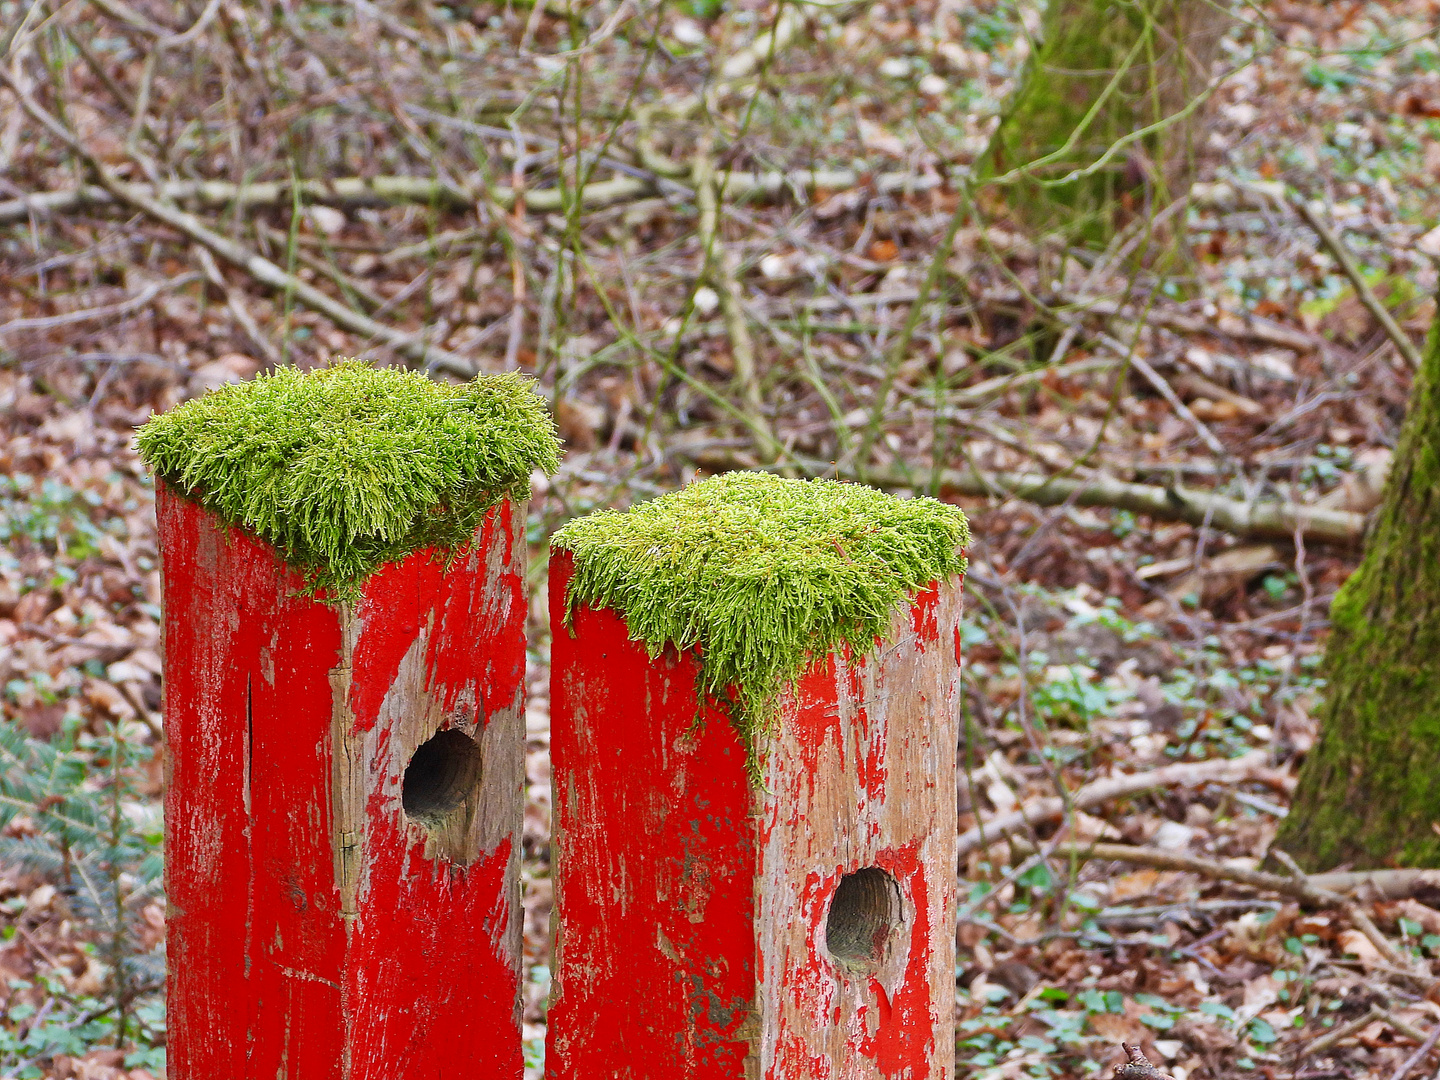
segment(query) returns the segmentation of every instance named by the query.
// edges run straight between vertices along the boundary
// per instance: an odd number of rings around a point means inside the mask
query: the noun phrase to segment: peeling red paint
[[[917,637],[919,648],[923,651],[926,645],[935,643],[939,636],[938,613],[940,597],[940,582],[935,582],[923,590],[918,590],[912,598],[910,613],[911,626]]]
[[[169,980],[168,1073],[174,1080],[289,1077],[305,1080],[444,1080],[522,1075],[514,841],[505,838],[466,869],[425,855],[424,835],[399,809],[399,771],[389,732],[373,733],[372,777],[361,807],[364,880],[353,915],[344,916],[332,837],[336,811],[334,777],[336,686],[344,686],[345,634],[340,610],[300,595],[302,579],[266,546],[162,487],[157,494],[164,577],[168,775],[166,798]],[[486,559],[460,560],[447,572],[427,551],[380,570],[357,603],[358,636],[350,653],[349,691],[339,704],[350,712],[352,735],[372,729],[404,657],[422,633],[431,632],[425,681],[447,712],[465,700],[485,702],[482,729],[505,705],[517,716],[522,697],[524,603],[514,584],[502,618],[484,608]],[[506,544],[506,517],[491,514],[477,548]],[[495,559],[507,582],[518,583],[523,569]]]
[[[918,842],[900,849],[881,852],[874,864],[889,872],[899,882],[908,902],[905,907],[914,915],[909,924],[908,960],[903,978],[895,991],[893,1000],[882,992],[878,997],[880,1023],[874,1036],[862,1042],[862,1053],[873,1059],[882,1075],[893,1080],[903,1077],[916,1061],[935,1052],[934,1029],[938,1003],[931,1000],[926,980],[934,959],[933,941],[929,919],[928,890],[935,883],[933,869],[923,865],[918,856]]]
[[[696,659],[672,651],[652,661],[613,611],[581,608],[574,612],[574,638],[564,629],[564,591],[572,565],[567,554],[556,554],[551,563],[552,659],[552,753],[557,849],[556,916],[561,919],[548,1028],[547,1075],[553,1078],[660,1080],[741,1076],[748,1045],[739,1031],[748,1017],[754,983],[750,872],[754,860],[742,745],[723,716],[709,709],[696,721]]]
[[[954,705],[959,683],[947,649],[933,649],[959,620],[958,584],[922,592],[900,638],[861,658],[842,650],[812,666],[782,704],[779,731],[768,747],[763,789],[750,786],[743,749],[723,714],[709,707],[695,727],[697,656],[670,652],[652,661],[613,610],[577,609],[572,634],[562,628],[570,555],[557,551],[551,561],[552,715],[558,936],[547,1055],[548,1075],[564,1080],[601,1076],[645,1080],[949,1080],[953,1066],[945,1047],[953,1040]],[[885,958],[868,971],[842,966],[826,951],[826,918],[842,877],[875,866],[892,876],[903,916],[879,934]]]

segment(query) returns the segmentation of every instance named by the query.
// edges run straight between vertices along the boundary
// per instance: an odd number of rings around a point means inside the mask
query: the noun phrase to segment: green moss
[[[1433,765],[1440,740],[1440,549],[1440,490],[1436,462],[1440,460],[1440,322],[1437,318],[1414,386],[1385,494],[1361,564],[1340,589],[1331,605],[1332,631],[1325,653],[1326,697],[1319,710],[1320,738],[1305,760],[1293,802],[1274,844],[1310,869],[1328,869],[1343,862],[1358,868],[1393,865],[1440,867],[1440,838],[1433,824],[1440,819],[1440,774]]]
[[[701,693],[733,701],[732,719],[747,742],[770,727],[779,695],[816,658],[844,644],[864,653],[890,632],[892,617],[910,592],[964,571],[969,535],[962,510],[929,498],[902,499],[859,485],[826,480],[801,481],[754,473],[732,473],[701,481],[625,512],[605,511],[569,523],[552,537],[552,546],[573,552],[575,564],[566,602],[613,608],[625,617],[631,635],[657,656],[665,647],[698,647],[702,661]]]
[[[532,470],[554,471],[560,454],[554,426],[530,380],[516,374],[484,375],[462,385],[439,385],[421,374],[349,360],[306,374],[290,367],[206,394],[144,423],[137,440],[142,457],[158,477],[232,524],[247,529],[275,546],[285,560],[305,572],[309,588],[349,595],[379,566],[427,546],[450,552],[467,546],[488,509],[503,498],[526,499]]]
[[[1145,136],[1100,167],[1088,172],[1121,138],[1177,115],[1205,86],[1226,19],[1221,8],[1175,0],[1050,0],[1045,7],[1039,45],[985,152],[975,166],[981,180],[1057,155],[1002,194],[1010,217],[1035,232],[1058,231],[1069,240],[1104,247],[1124,217],[1125,196],[1138,196],[1146,184],[1160,187],[1133,209],[1151,213],[1188,188],[1194,169],[1193,124],[1179,119]]]

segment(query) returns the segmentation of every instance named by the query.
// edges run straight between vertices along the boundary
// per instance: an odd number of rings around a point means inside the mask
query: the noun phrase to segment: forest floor
[[[181,197],[182,215],[266,255],[290,282],[278,290],[139,208],[97,198],[47,209],[3,200],[76,188],[80,158],[0,89],[0,676],[4,724],[76,765],[61,795],[117,807],[134,836],[92,840],[125,889],[126,1020],[114,1009],[116,932],[44,853],[61,842],[9,742],[1,759],[0,1076],[138,1080],[163,1074],[163,996],[142,962],[163,949],[164,907],[156,882],[162,655],[153,487],[131,446],[135,427],[155,412],[283,361],[312,367],[336,355],[417,356],[438,374],[517,366],[538,376],[568,448],[559,474],[534,481],[525,850],[526,1057],[540,1075],[550,943],[546,536],[570,516],[651,497],[708,471],[769,465],[851,477],[961,502],[974,531],[967,599],[957,1074],[971,1080],[1107,1075],[1128,1040],[1178,1080],[1421,1076],[1440,1066],[1440,896],[1318,906],[1191,871],[1065,857],[1060,842],[1117,840],[1242,870],[1264,863],[1315,729],[1328,601],[1356,563],[1363,516],[1375,507],[1410,385],[1406,357],[1366,308],[1328,242],[1284,198],[1294,192],[1329,226],[1414,345],[1431,322],[1440,244],[1440,6],[1430,0],[1244,5],[1202,131],[1202,182],[1175,208],[1132,206],[1123,239],[1101,256],[1028,241],[1006,223],[1002,200],[968,202],[963,178],[1024,62],[1036,6],[999,0],[819,5],[772,48],[752,44],[778,17],[769,4],[593,4],[584,15],[490,3],[441,7],[212,5],[178,45],[199,9],[153,2],[38,7],[8,47],[9,83],[131,183],[208,179],[237,184],[223,198]],[[967,470],[1108,480],[1301,507],[1312,515],[1279,536],[1203,514],[1156,516],[1072,498],[1047,507],[945,474]],[[331,192],[304,206],[284,187],[291,177],[439,177],[426,194],[390,205]],[[1123,246],[1159,217],[1171,222],[1182,258],[1168,274],[1135,269]],[[1046,817],[1047,797],[1159,768],[1168,782]],[[300,284],[398,333],[389,337],[315,313]],[[741,171],[784,177],[769,194],[743,196]],[[1039,823],[1004,839],[992,828],[1017,807]],[[0,26],[20,26],[21,4],[0,3]],[[619,185],[578,198],[576,180]]]

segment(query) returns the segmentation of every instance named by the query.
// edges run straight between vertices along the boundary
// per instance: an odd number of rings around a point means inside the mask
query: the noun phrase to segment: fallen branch
[[[1307,879],[1269,873],[1176,851],[1117,843],[1069,843],[1056,846],[1056,856],[1081,861],[1116,861],[1157,869],[1196,873],[1210,880],[1228,881],[1287,896],[1311,904],[1333,907],[1345,905],[1345,899],[1337,894],[1315,888]],[[1021,843],[1022,850],[1029,845]]]
[[[254,209],[291,206],[296,201],[347,208],[411,203],[437,206],[449,210],[472,210],[480,196],[431,177],[409,176],[381,176],[237,184],[225,181],[174,181],[155,186],[142,184],[88,185],[73,189],[35,193],[0,201],[0,224],[24,221],[31,217],[133,206],[135,197],[180,204],[195,209]],[[716,184],[731,199],[779,198],[787,192],[840,191],[871,183],[879,193],[923,192],[941,185],[940,176],[903,173],[867,177],[855,170],[836,169],[783,172],[717,172]],[[628,176],[588,183],[577,194],[584,208],[595,209],[657,193],[658,181]],[[574,194],[556,188],[525,189],[519,198],[529,212],[563,211]],[[514,188],[498,184],[490,189],[495,205],[512,210],[516,201]]]
[[[1366,1013],[1318,1037],[1301,1050],[1301,1058],[1325,1052],[1342,1040],[1361,1031],[1376,1019],[1388,1024],[1398,1032],[1420,1042],[1424,1037],[1418,1030],[1408,1023],[1396,1017],[1378,1005],[1372,1005]]]
[[[1237,783],[1252,780],[1274,778],[1279,774],[1268,765],[1268,753],[1258,750],[1237,758],[1174,764],[1143,773],[1119,775],[1087,784],[1070,794],[1070,804],[1074,810],[1087,809],[1111,800],[1158,788],[1193,786],[1206,783]],[[958,837],[957,854],[960,859],[980,847],[1011,836],[1024,829],[1063,818],[1066,804],[1057,796],[1025,804],[1017,810],[995,816],[978,824]]]
[[[183,210],[142,193],[142,189],[125,184],[64,125],[41,107],[1,69],[0,78],[16,96],[27,113],[83,160],[106,190],[117,200],[174,229],[267,286],[280,291],[330,319],[336,325],[362,337],[385,344],[418,364],[467,379],[475,374],[476,365],[462,357],[426,342],[423,338],[380,323],[352,309],[242,245],[214,231]]]
[[[172,291],[197,280],[199,275],[190,272],[165,281],[151,283],[134,296],[117,303],[63,313],[52,316],[14,319],[0,324],[0,336],[9,333],[27,331],[32,332],[126,315],[145,307],[163,292]]]
[[[1330,872],[1310,875],[1310,881],[1320,888],[1369,901],[1405,899],[1431,893],[1440,893],[1440,869],[1381,869],[1379,870]]]
[[[968,470],[942,470],[936,478],[940,494],[1015,497],[1044,506],[1072,504],[1128,510],[1158,519],[1206,526],[1238,536],[1293,539],[1297,531],[1308,541],[1354,546],[1363,538],[1367,518],[1359,513],[1277,501],[1244,501],[1176,485],[1163,487],[1126,482],[1103,474],[1086,477],[1057,477],[1020,473],[984,473]],[[884,487],[924,487],[928,477],[922,472],[912,474],[891,468],[867,470],[865,481]]]
[[[1154,304],[1145,313],[1146,325],[1161,327],[1185,334],[1200,334],[1237,340],[1249,340],[1306,353],[1318,348],[1325,342],[1319,337],[1268,319],[1248,314],[1242,316],[1221,309],[1213,316],[1193,315],[1164,304]],[[774,297],[766,299],[767,311],[777,315],[794,313],[802,309],[812,311],[843,311],[860,304],[889,305],[914,302],[919,290],[911,288],[871,294],[798,298]],[[1075,293],[1042,296],[1045,303],[1055,308],[1066,308],[1070,315],[1129,318],[1140,314],[1130,306],[1114,300]],[[975,299],[982,304],[1023,304],[1029,302],[1020,292],[1010,289],[989,289],[980,293]],[[939,184],[928,177],[907,177],[890,174],[875,178],[877,189],[892,190],[907,180],[915,191]],[[816,178],[829,178],[831,174],[815,173]],[[829,190],[835,185],[816,184]]]
[[[1397,974],[1427,985],[1440,982],[1429,975],[1416,972],[1409,958],[1394,946],[1376,926],[1368,913],[1338,893],[1319,888],[1282,852],[1272,851],[1273,855],[1292,870],[1288,876],[1269,873],[1180,852],[1132,845],[1097,842],[1088,844],[1068,843],[1055,845],[1054,856],[1079,860],[1116,861],[1158,869],[1195,873],[1210,880],[1228,881],[1287,896],[1311,905],[1339,909],[1354,926],[1361,931]],[[1032,845],[1022,841],[1016,845],[1023,851]]]

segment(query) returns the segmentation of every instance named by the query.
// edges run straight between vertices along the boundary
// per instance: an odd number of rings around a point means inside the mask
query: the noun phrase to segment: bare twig
[[[1336,260],[1356,291],[1358,297],[1380,326],[1412,371],[1418,371],[1422,363],[1422,358],[1419,350],[1385,307],[1365,280],[1353,256],[1338,235],[1333,232],[1303,198],[1296,196],[1289,200],[1290,204],[1305,221]]]
[[[1342,1040],[1358,1032],[1375,1020],[1388,1020],[1388,1013],[1378,1005],[1372,1005],[1370,1009],[1360,1016],[1340,1025],[1309,1043],[1301,1052],[1301,1056],[1305,1057],[1325,1052]]]
[[[409,203],[440,206],[452,210],[471,210],[477,202],[475,194],[427,176],[379,176],[375,177],[341,177],[327,180],[269,181],[241,185],[223,181],[174,181],[156,185],[122,184],[138,194],[198,208],[233,208],[247,210],[291,205],[297,193],[301,202],[345,207],[378,206]],[[844,191],[869,183],[879,192],[926,191],[941,185],[940,177],[907,173],[882,174],[869,178],[851,169],[760,172],[718,171],[715,179],[730,199],[777,199],[791,191]],[[30,217],[134,205],[103,185],[86,185],[78,188],[34,193],[0,201],[0,225],[25,220]],[[658,182],[646,178],[627,176],[588,183],[578,193],[567,194],[588,209],[596,209],[655,194]],[[566,209],[567,193],[559,188],[524,189],[518,197],[528,211],[552,212]],[[494,184],[489,190],[496,206],[511,210],[517,199],[515,187]],[[681,174],[689,178],[689,165]]]
[[[736,262],[720,237],[718,205],[720,196],[710,155],[708,137],[704,137],[697,158],[695,174],[699,242],[708,270],[718,286],[719,301],[731,347],[736,376],[741,388],[745,409],[751,420],[750,426],[762,444],[759,449],[767,461],[777,458],[777,445],[763,412],[754,348],[743,307],[743,297],[736,272]]]
[[[1046,506],[1067,505],[1111,507],[1146,514],[1159,520],[1181,521],[1198,526],[1204,525],[1240,536],[1291,538],[1298,527],[1307,541],[1353,546],[1363,538],[1366,520],[1363,514],[1277,501],[1244,501],[1176,485],[1164,487],[1132,483],[1102,474],[1084,478],[1015,473],[983,473],[972,470],[943,470],[936,475],[941,493],[977,496],[1004,494]],[[915,487],[920,481],[893,468],[869,470],[868,481],[886,487]]]
[[[164,281],[149,284],[136,295],[120,302],[51,316],[15,319],[5,323],[0,323],[0,334],[31,331],[42,331],[65,326],[123,316],[144,308],[162,293],[180,288],[197,280],[199,274],[189,273]]]
[[[281,267],[209,228],[193,216],[121,182],[68,128],[44,109],[2,69],[0,79],[14,92],[26,112],[84,161],[107,191],[116,199],[173,228],[268,287],[287,293],[304,305],[324,315],[341,328],[368,339],[381,342],[427,368],[467,378],[475,374],[476,366],[464,358],[427,343],[423,338],[380,323],[353,310],[308,283],[286,272]]]
[[[1130,365],[1141,373],[1145,378],[1170,405],[1195,431],[1208,448],[1218,457],[1228,457],[1227,451],[1215,435],[1184,403],[1165,379],[1143,358],[1132,351],[1126,350],[1116,341],[1115,346],[1121,349],[1121,355],[1129,352]]]
[[[1437,1024],[1419,1047],[1404,1061],[1397,1067],[1391,1076],[1390,1080],[1404,1080],[1415,1067],[1431,1052],[1440,1036],[1440,1024]]]

